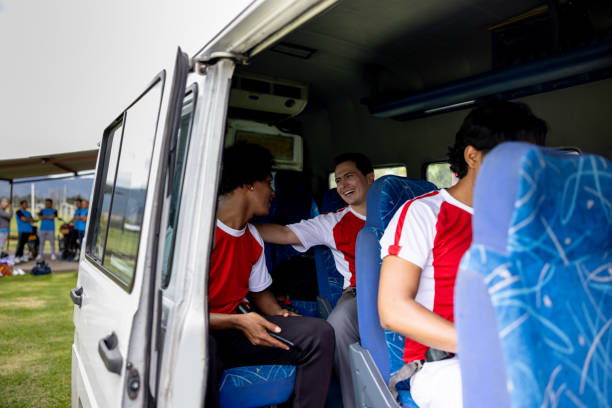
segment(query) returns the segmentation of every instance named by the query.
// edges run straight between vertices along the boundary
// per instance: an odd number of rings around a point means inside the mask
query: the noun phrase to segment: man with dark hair
[[[15,254],[15,263],[22,262],[28,260],[23,255],[24,248],[29,239],[29,238],[33,231],[32,224],[34,221],[31,214],[28,210],[27,212],[28,204],[27,200],[20,200],[20,209],[15,213],[16,217],[18,233],[18,242]]]
[[[209,377],[207,396],[207,406],[218,406],[218,381],[223,370],[238,366],[268,364],[288,364],[297,366],[293,407],[323,407],[331,375],[334,347],[334,337],[332,327],[321,319],[302,317],[281,308],[269,288],[272,282],[266,266],[262,240],[256,228],[247,222],[254,216],[267,215],[274,192],[271,186],[271,171],[272,157],[264,147],[251,144],[239,144],[227,149],[224,154],[216,224],[215,241],[210,261],[209,292],[211,367]],[[291,347],[274,336],[281,336],[296,346]],[[247,293],[258,312],[254,312],[246,298]]]
[[[45,207],[39,211],[38,216],[41,221],[38,234],[40,243],[40,249],[36,260],[41,260],[43,257],[43,253],[45,242],[48,239],[50,243],[51,251],[51,259],[56,260],[55,249],[55,221],[54,221],[58,214],[56,209],[52,208],[52,200],[48,197],[45,201]]]
[[[461,178],[454,187],[432,192],[409,201],[400,207],[389,224],[380,242],[382,263],[378,301],[381,326],[406,336],[403,357],[406,366],[396,375],[397,382],[410,377],[412,397],[419,407],[458,407],[462,405],[460,373],[458,359],[454,354],[457,348],[453,309],[455,279],[461,258],[470,245],[472,238],[472,196],[477,175],[484,157],[489,150],[504,141],[524,141],[543,144],[546,132],[546,123],[535,116],[525,104],[511,102],[497,102],[473,110],[466,118],[456,136],[455,145],[448,150],[452,168]]]
[[[261,224],[257,226],[265,242],[280,244],[291,244],[297,251],[304,252],[315,245],[324,245],[331,249],[338,272],[344,277],[343,294],[329,316],[328,321],[334,329],[336,341],[336,348],[334,360],[334,366],[340,382],[344,408],[351,408],[355,406],[349,358],[349,345],[360,340],[357,317],[355,266],[355,247],[358,232],[365,226],[367,197],[367,193],[374,180],[373,166],[365,155],[357,153],[345,153],[335,157],[335,179],[338,193],[348,206],[334,213],[323,214],[308,220],[286,226],[274,224]]]

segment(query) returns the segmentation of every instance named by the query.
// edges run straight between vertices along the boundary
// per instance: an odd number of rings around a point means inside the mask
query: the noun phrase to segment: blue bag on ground
[[[33,275],[44,275],[49,274],[51,273],[51,269],[44,261],[40,261],[32,268],[31,273]]]

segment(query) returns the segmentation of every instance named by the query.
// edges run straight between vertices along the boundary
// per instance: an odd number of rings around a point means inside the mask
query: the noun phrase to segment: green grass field
[[[73,325],[72,321],[73,307],[68,291],[76,285],[77,272],[70,272],[37,277],[29,276],[4,277],[0,279],[0,406],[13,408],[24,407],[70,407],[71,346],[73,339]]]

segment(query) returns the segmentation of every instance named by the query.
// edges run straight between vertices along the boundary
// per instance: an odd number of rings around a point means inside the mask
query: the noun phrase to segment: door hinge
[[[204,73],[206,66],[213,65],[223,59],[229,59],[233,61],[237,64],[244,65],[248,65],[249,60],[247,56],[230,52],[224,52],[220,51],[218,52],[214,52],[208,55],[190,59],[190,72]]]
[[[126,367],[127,371],[127,393],[129,398],[133,400],[137,398],[141,386],[139,374],[138,370],[133,367],[132,363],[128,362]]]

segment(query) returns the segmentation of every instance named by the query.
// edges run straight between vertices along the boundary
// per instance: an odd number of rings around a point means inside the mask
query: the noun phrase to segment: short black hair
[[[77,201],[80,202],[83,200],[80,198],[76,198],[75,201],[76,203]]]
[[[464,158],[465,148],[470,145],[480,151],[488,151],[504,141],[523,141],[530,142],[543,146],[548,128],[546,122],[534,115],[528,105],[519,102],[497,101],[473,109],[464,120],[461,127],[457,133],[454,146],[449,147],[448,155],[451,169],[460,179],[467,174],[467,164]]]
[[[221,180],[219,191],[219,195],[224,195],[245,184],[252,184],[256,181],[263,181],[271,174],[273,158],[269,151],[260,145],[248,143],[240,143],[225,149],[223,157]]]
[[[47,201],[50,202],[52,205],[53,201],[51,198],[50,198],[46,198],[45,201],[46,203]]]
[[[338,165],[347,161],[350,161],[354,162],[357,168],[364,176],[372,172],[373,172],[373,167],[368,157],[360,153],[348,152],[339,155],[334,158],[334,167],[337,167]]]
[[[26,200],[21,200],[20,202],[20,206],[24,203],[26,203],[27,205],[28,201]]]

